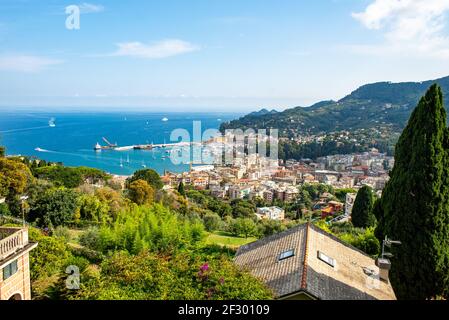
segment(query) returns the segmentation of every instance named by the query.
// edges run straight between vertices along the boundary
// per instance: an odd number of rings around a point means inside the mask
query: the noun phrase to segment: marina
[[[116,142],[115,144],[110,143],[107,139],[103,137],[103,141],[105,141],[107,145],[103,146],[97,143],[94,148],[95,151],[110,150],[119,151],[142,150],[146,150],[161,149],[179,147],[186,147],[194,145],[202,146],[202,143],[188,142],[169,143],[157,144],[129,145],[131,146],[118,146]],[[169,153],[169,151],[166,152]]]

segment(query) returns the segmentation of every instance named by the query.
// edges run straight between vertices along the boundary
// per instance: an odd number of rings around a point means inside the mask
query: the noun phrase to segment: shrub
[[[212,232],[220,229],[222,222],[220,216],[214,213],[207,213],[203,219],[205,227],[207,231]]]
[[[39,244],[35,249],[30,252],[30,265],[31,279],[35,280],[41,277],[51,276],[52,275],[63,271],[64,264],[71,254],[63,240],[57,238],[44,235],[39,229],[29,228],[29,237],[31,241],[39,242]]]
[[[80,237],[79,241],[81,245],[87,248],[94,250],[98,250],[99,240],[100,238],[99,233],[99,229],[95,227],[89,227],[85,232],[80,235]]]
[[[105,253],[111,250],[124,250],[134,253],[138,253],[143,250],[148,249],[158,252],[174,252],[180,249],[191,247],[203,239],[204,235],[204,226],[200,221],[187,219],[183,218],[177,214],[158,204],[150,207],[137,207],[119,214],[116,221],[110,226],[102,226],[99,230],[99,236],[98,243],[92,246]]]
[[[202,254],[183,254],[168,256],[161,256],[145,251],[137,256],[133,256],[123,252],[118,252],[102,263],[100,276],[83,279],[81,290],[72,293],[71,299],[108,299],[151,300],[199,300],[214,299],[251,300],[272,298],[272,292],[259,280],[247,273],[238,269],[226,255],[215,256],[209,256]]]
[[[10,212],[7,204],[6,203],[2,203],[1,205],[0,203],[0,215],[10,216]]]
[[[60,239],[66,243],[70,242],[71,238],[71,235],[69,230],[67,227],[59,226],[54,230],[53,234],[55,237]]]

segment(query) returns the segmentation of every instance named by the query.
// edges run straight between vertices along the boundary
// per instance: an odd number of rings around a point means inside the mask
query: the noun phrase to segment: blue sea
[[[179,128],[189,131],[192,137],[193,121],[201,121],[202,131],[209,129],[217,129],[222,122],[238,118],[242,114],[218,113],[142,113],[107,112],[83,113],[57,112],[35,112],[0,110],[0,145],[6,146],[8,155],[15,155],[34,156],[51,162],[61,162],[68,166],[86,166],[101,169],[112,174],[129,175],[144,167],[151,168],[162,174],[165,169],[174,172],[182,172],[188,170],[188,165],[176,165],[171,162],[164,149],[155,149],[151,151],[141,151],[131,150],[125,151],[103,150],[99,152],[94,152],[94,147],[97,142],[102,145],[106,145],[102,138],[104,137],[112,143],[116,143],[121,146],[144,144],[157,144],[170,143],[170,135],[172,131]],[[49,122],[53,117],[55,126],[50,128]],[[165,117],[169,121],[161,121]],[[36,147],[42,151],[35,151]]]

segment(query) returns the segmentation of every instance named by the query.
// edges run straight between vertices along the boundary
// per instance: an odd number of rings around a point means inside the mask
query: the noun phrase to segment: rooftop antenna
[[[397,241],[389,239],[388,236],[386,236],[382,244],[382,252],[381,257],[382,259],[389,258],[393,257],[393,254],[389,252],[386,252],[385,247],[391,248],[393,244],[394,245],[401,245],[402,243],[401,241]]]
[[[382,252],[381,257],[376,260],[376,264],[379,268],[379,278],[384,281],[388,282],[389,280],[389,271],[391,268],[391,263],[389,259],[387,259],[393,257],[393,254],[390,252],[386,252],[385,247],[391,248],[393,244],[394,245],[402,245],[401,241],[397,241],[389,239],[387,235],[382,244]]]

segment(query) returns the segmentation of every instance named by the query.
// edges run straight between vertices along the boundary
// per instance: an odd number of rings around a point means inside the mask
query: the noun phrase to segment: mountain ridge
[[[278,128],[281,136],[285,137],[294,138],[300,135],[305,135],[346,130],[365,129],[382,126],[392,127],[396,130],[400,130],[405,126],[412,111],[426,91],[433,83],[437,83],[442,87],[446,109],[449,105],[449,76],[421,82],[377,82],[361,86],[338,101],[329,100],[316,103],[308,107],[295,107],[280,112],[267,114],[251,113],[238,119],[222,124],[220,130],[240,128],[245,129],[249,128],[260,129]]]

